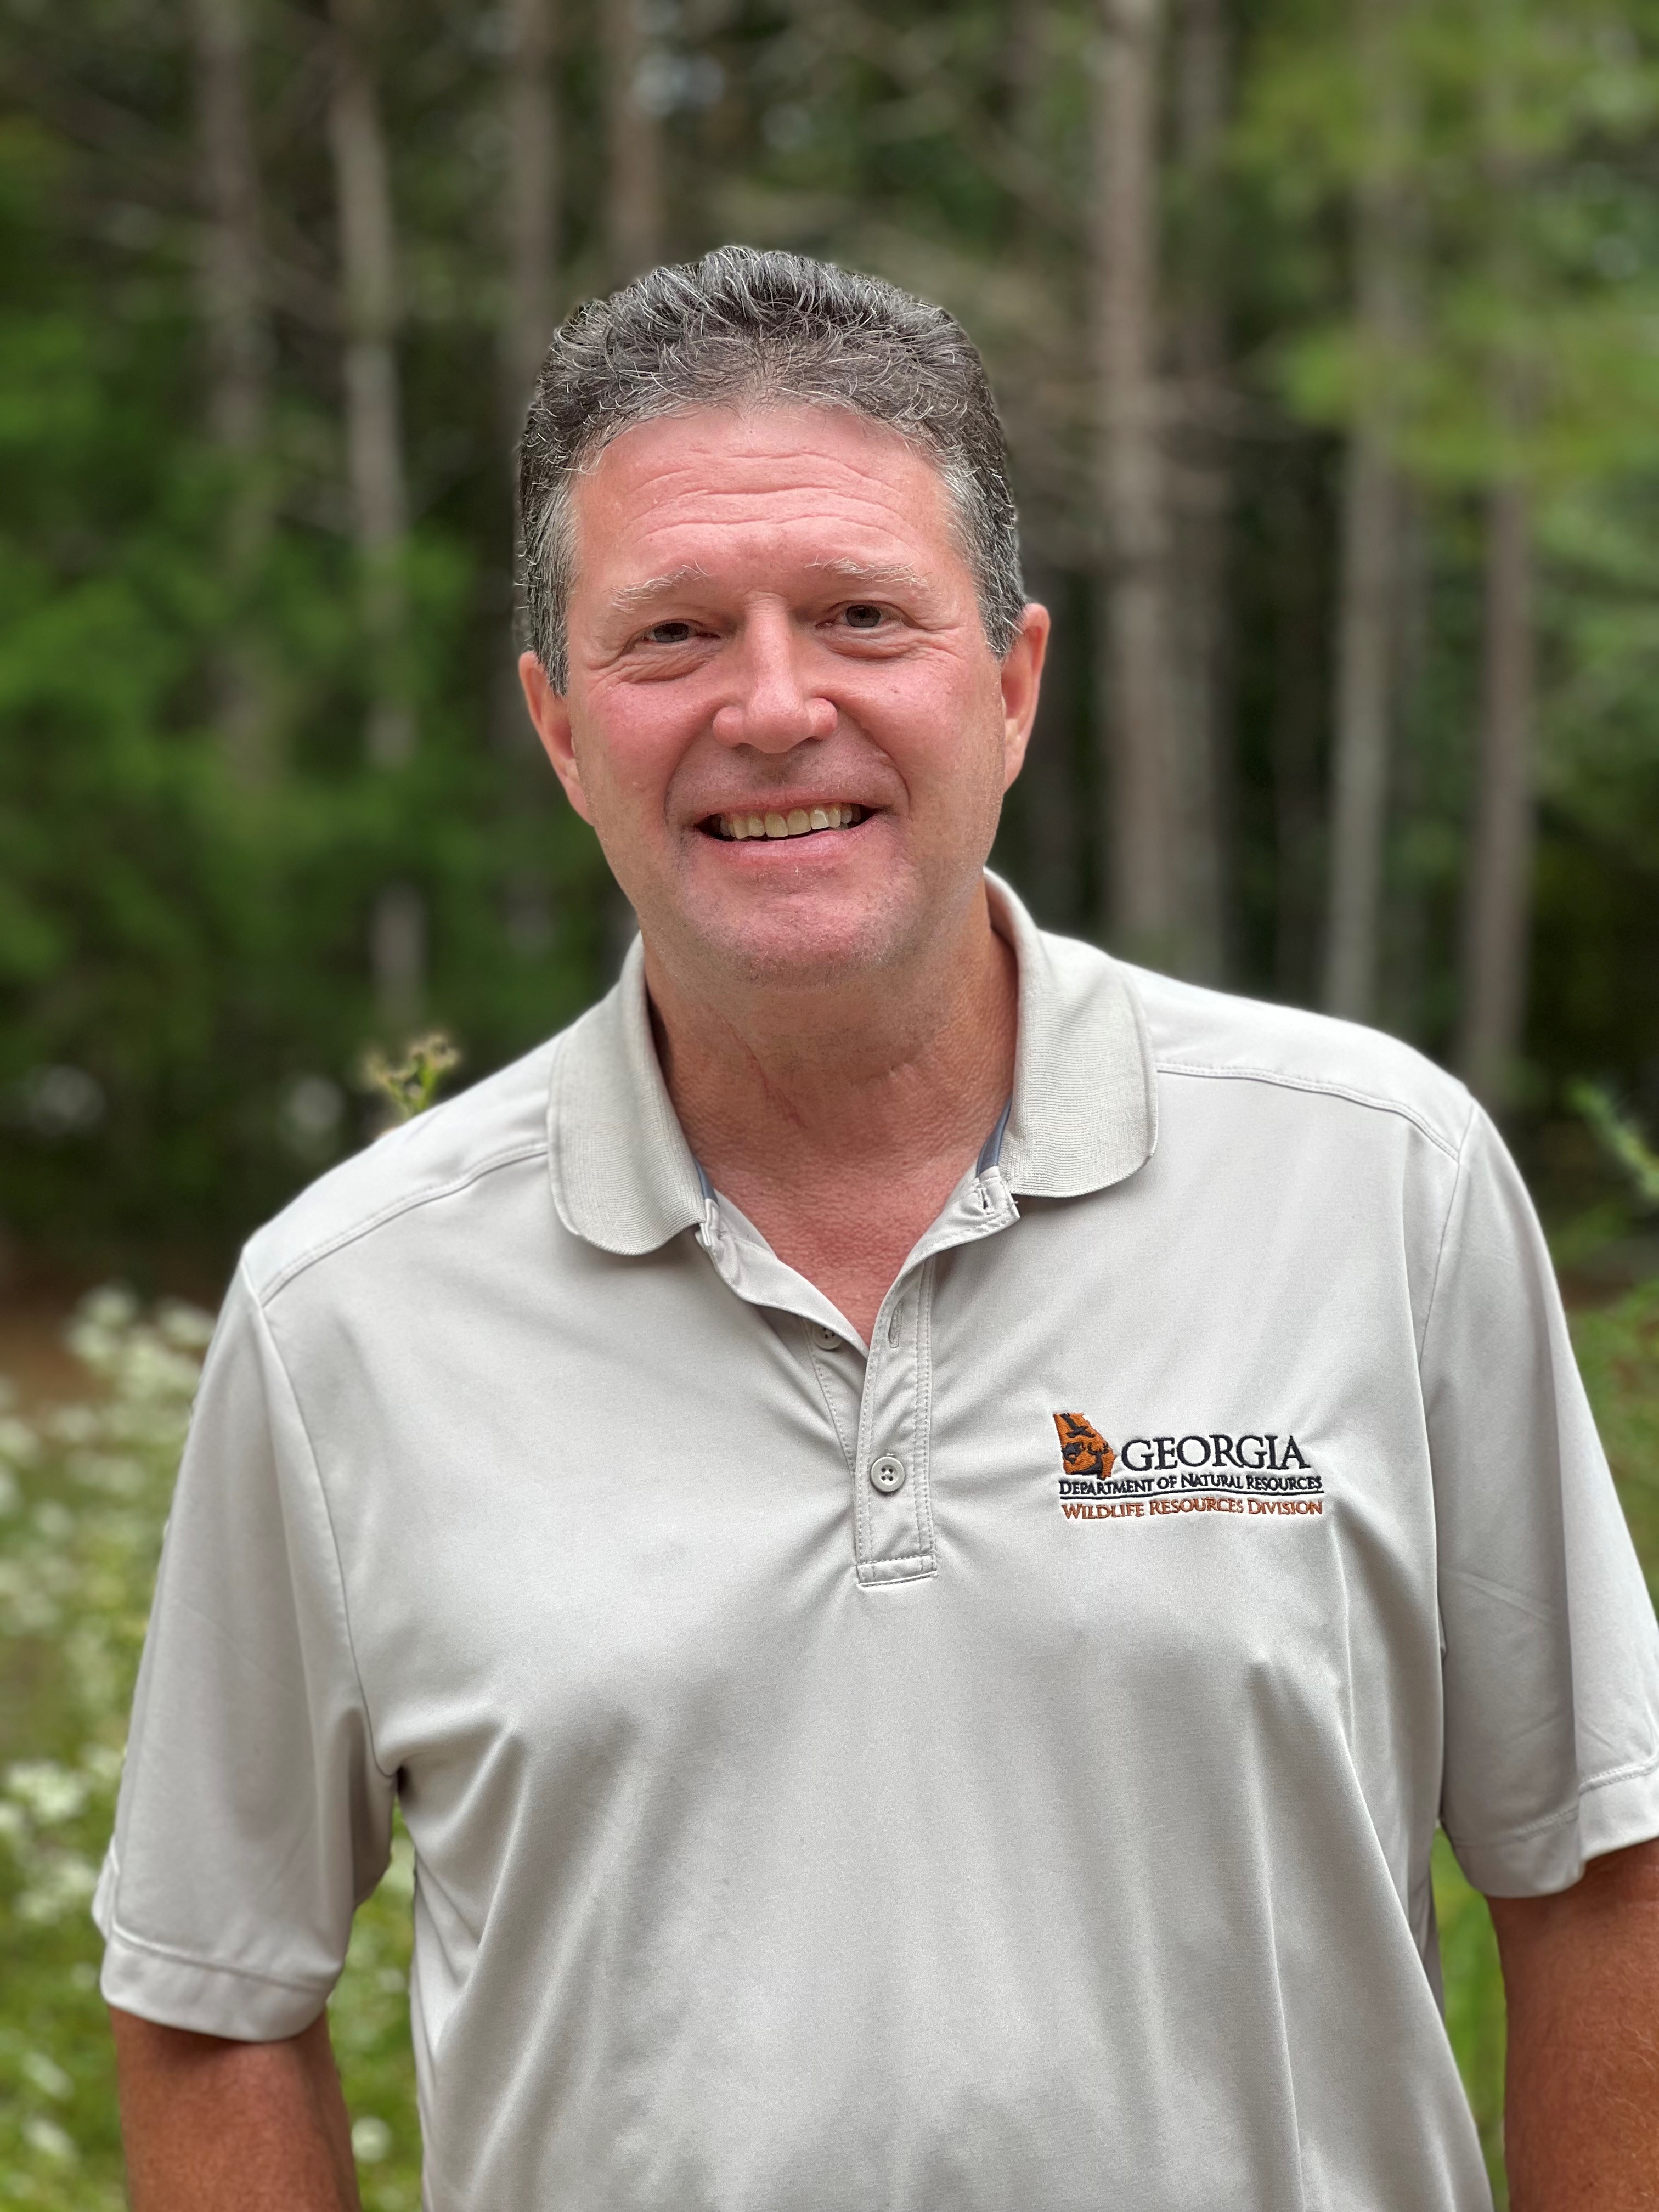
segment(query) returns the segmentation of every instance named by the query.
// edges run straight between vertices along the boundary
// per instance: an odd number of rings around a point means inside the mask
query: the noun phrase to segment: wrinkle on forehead
[[[976,602],[978,589],[954,501],[933,459],[886,426],[868,424],[854,415],[810,409],[784,410],[699,410],[635,425],[607,447],[605,470],[584,481],[571,517],[573,556],[584,538],[600,573],[588,566],[587,580],[610,621],[626,621],[685,592],[697,597],[726,580],[728,555],[775,578],[787,568],[799,580],[813,576],[857,596],[896,594],[915,604],[956,595],[938,557],[946,551]],[[569,590],[574,608],[586,562],[573,560]]]

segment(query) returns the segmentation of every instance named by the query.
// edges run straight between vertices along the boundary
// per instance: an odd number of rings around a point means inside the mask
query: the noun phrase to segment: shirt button
[[[892,1494],[902,1487],[906,1479],[907,1469],[903,1462],[894,1455],[884,1455],[872,1462],[869,1470],[869,1480],[873,1487],[884,1494]]]
[[[809,1333],[812,1342],[817,1348],[827,1352],[837,1351],[842,1348],[843,1340],[837,1331],[823,1324],[809,1324]]]

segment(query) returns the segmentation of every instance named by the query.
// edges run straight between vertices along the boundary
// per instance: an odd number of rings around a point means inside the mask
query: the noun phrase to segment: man
[[[1080,2212],[1477,2208],[1491,2201],[1438,2010],[1429,1850],[1438,1818],[1494,1906],[1509,1989],[1514,2202],[1535,2212],[1659,2205],[1659,1641],[1586,1409],[1531,1210],[1492,1129],[1456,1084],[1383,1037],[1176,985],[1040,933],[982,866],[1030,728],[1048,623],[1023,596],[1000,436],[978,357],[948,317],[889,288],[792,257],[732,249],[641,279],[556,334],[530,416],[522,472],[530,711],[570,800],[594,827],[641,928],[617,990],[554,1042],[331,1173],[249,1245],[208,1365],[167,1540],[101,1917],[137,2211],[353,2204],[348,2130],[321,2013],[400,1802],[416,1852],[414,2021],[431,2212]]]

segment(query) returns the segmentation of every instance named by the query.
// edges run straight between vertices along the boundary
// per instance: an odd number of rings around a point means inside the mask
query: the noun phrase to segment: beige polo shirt
[[[431,2212],[1472,2212],[1490,2200],[1437,2004],[1430,1842],[1442,1819],[1473,1881],[1502,1894],[1569,1885],[1587,1856],[1659,1832],[1659,1639],[1576,1374],[1540,1233],[1511,1163],[1464,1091],[1402,1046],[1360,1030],[1177,985],[1036,932],[1006,890],[993,890],[1020,967],[1020,1041],[1012,1110],[894,1283],[868,1344],[699,1177],[655,1064],[637,951],[611,996],[553,1042],[329,1174],[250,1243],[208,1361],[167,1541],[112,1850],[98,1900],[110,2000],[161,2021],[247,2039],[297,2032],[325,2002],[400,1799],[416,1852],[413,2011]]]

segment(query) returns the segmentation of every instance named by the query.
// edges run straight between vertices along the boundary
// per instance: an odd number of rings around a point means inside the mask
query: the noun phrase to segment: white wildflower
[[[53,1440],[72,1446],[90,1442],[99,1435],[101,1425],[98,1410],[86,1404],[70,1404],[53,1407],[46,1419],[46,1428]]]
[[[211,1338],[215,1325],[214,1317],[201,1309],[182,1301],[168,1300],[157,1308],[157,1325],[168,1342],[182,1350],[199,1352],[204,1349]]]
[[[80,1855],[62,1850],[42,1855],[32,1872],[33,1878],[16,1899],[15,1910],[19,1919],[34,1925],[52,1925],[83,1911],[97,1889],[98,1869]]]
[[[36,2115],[25,2121],[21,2132],[26,2143],[41,2155],[58,2163],[68,2164],[76,2160],[76,2152],[73,2141],[63,2128],[50,2118]]]
[[[71,2095],[74,2084],[69,2074],[45,2052],[32,2051],[25,2055],[21,2062],[21,2070],[27,2079],[45,2094],[57,2101],[64,2101]]]
[[[58,1500],[46,1499],[36,1507],[33,1516],[34,1525],[40,1534],[52,1543],[63,1543],[73,1535],[76,1525],[74,1514]]]
[[[9,1413],[0,1412],[0,1458],[19,1466],[32,1464],[40,1455],[40,1440],[34,1428],[26,1421]]]
[[[384,2120],[374,2116],[365,2116],[354,2122],[351,2131],[351,2140],[354,2154],[362,2164],[380,2163],[390,2154],[392,2146],[392,2131]]]
[[[51,1827],[74,1818],[85,1806],[91,1787],[88,1777],[52,1760],[15,1762],[6,1769],[3,1782],[5,1794],[24,1805],[41,1826]]]
[[[112,1332],[127,1328],[137,1321],[140,1310],[139,1302],[133,1291],[125,1285],[107,1285],[93,1290],[80,1301],[76,1319],[88,1325]]]

